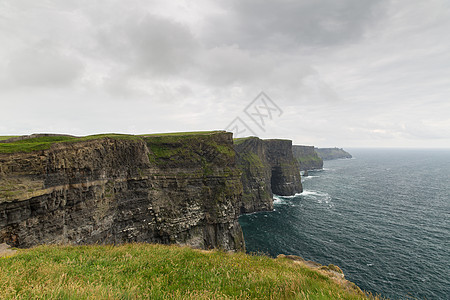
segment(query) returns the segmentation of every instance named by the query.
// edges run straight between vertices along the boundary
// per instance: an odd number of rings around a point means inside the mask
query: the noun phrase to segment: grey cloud
[[[332,0],[308,0],[304,1],[290,0],[272,0],[268,1],[246,0],[234,0],[227,6],[223,7],[224,13],[215,15],[207,32],[209,41],[215,45],[229,44],[260,51],[264,49],[282,49],[287,47],[310,46],[328,46],[337,45],[354,41],[362,37],[367,27],[383,15],[386,1],[382,0],[367,1],[353,0],[336,1]]]
[[[81,77],[83,70],[83,63],[77,58],[64,53],[61,50],[50,47],[43,42],[44,45],[36,45],[13,54],[10,58],[6,65],[6,70],[7,78],[13,86],[64,86],[72,83]]]
[[[448,0],[437,0],[433,2],[376,0],[270,0],[190,1],[170,2],[158,0],[102,1],[76,0],[58,1],[4,0],[0,6],[0,98],[4,117],[0,131],[13,134],[64,128],[82,134],[131,128],[137,132],[223,128],[263,89],[285,113],[261,134],[264,138],[277,137],[295,138],[297,143],[316,143],[320,146],[381,146],[424,145],[431,141],[438,146],[449,146],[449,97],[450,43],[446,36],[450,24]],[[32,108],[25,119],[21,108],[25,106]],[[76,111],[77,118],[64,115],[66,111]]]
[[[114,20],[110,23],[103,26],[98,30],[97,37],[99,42],[99,46],[98,50],[101,55],[109,55],[109,59],[118,64],[125,65],[126,72],[133,77],[134,72],[138,75],[165,76],[170,76],[177,75],[188,67],[193,65],[196,56],[196,52],[199,48],[197,42],[188,28],[172,20],[149,14],[142,15],[130,15],[119,21]]]
[[[252,82],[259,81],[263,78],[269,76],[273,69],[274,64],[273,59],[263,56],[252,56],[251,54],[236,47],[218,47],[204,51],[202,65],[199,75],[208,83],[218,86],[227,86],[235,84],[248,84]],[[266,76],[260,76],[264,74]]]

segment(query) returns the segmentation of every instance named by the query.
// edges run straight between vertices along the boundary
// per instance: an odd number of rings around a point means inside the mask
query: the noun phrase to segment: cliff
[[[293,158],[292,149],[292,142],[289,140],[262,140],[256,137],[250,137],[235,140],[235,148],[237,155],[237,164],[242,172],[242,179],[243,189],[242,202],[240,208],[240,213],[249,213],[259,211],[266,211],[273,210],[273,194],[285,196],[288,195],[293,195],[302,191],[299,166],[297,160]]]
[[[315,148],[316,153],[317,151],[318,156],[324,160],[329,160],[347,158],[352,158],[352,155],[341,148]]]
[[[138,136],[118,135],[104,135],[81,138],[66,136],[53,136],[37,137],[0,144],[0,243],[5,242],[16,247],[28,247],[40,244],[66,243],[75,244],[141,242],[186,244],[198,248],[220,248],[228,250],[244,250],[244,244],[242,232],[237,220],[242,193],[241,174],[236,165],[231,132],[211,132],[198,134]]]
[[[299,162],[300,169],[301,171],[305,171],[317,169],[322,169],[323,167],[323,162],[322,158],[320,158],[314,148],[314,146],[307,146],[293,145],[292,148],[293,155],[295,159]]]

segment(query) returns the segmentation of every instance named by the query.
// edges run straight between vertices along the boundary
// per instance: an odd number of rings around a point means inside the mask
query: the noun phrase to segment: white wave
[[[284,204],[288,204],[286,200],[288,199],[284,199],[287,197],[277,196],[279,195],[273,195],[273,204],[275,205]]]
[[[312,195],[313,196],[329,196],[329,194],[327,193],[322,192],[318,191],[308,190],[304,190],[300,195],[304,196],[308,196]]]
[[[328,193],[324,192],[309,190],[305,190],[301,193],[298,193],[294,195],[290,196],[285,196],[273,195],[273,204],[276,205],[283,205],[296,206],[291,200],[296,197],[301,196],[302,196],[306,199],[316,201],[316,202],[321,204],[325,204],[330,208],[334,207],[334,204],[331,202],[332,198]]]
[[[274,205],[291,205],[292,207],[293,203],[289,200],[291,200],[295,197],[300,195],[302,194],[297,193],[297,194],[290,196],[285,196],[273,195],[273,201]]]
[[[279,196],[277,195],[273,195],[273,203],[276,204],[284,204],[285,202],[285,200]]]
[[[296,193],[296,194],[288,196],[282,196],[283,198],[292,199],[296,197],[297,197],[303,193]]]
[[[321,170],[326,171],[335,171],[335,169],[328,168],[324,168]]]
[[[317,176],[309,175],[307,176],[303,176],[301,177],[302,181],[303,182],[310,179],[319,177],[321,176]]]
[[[324,192],[308,190],[304,190],[303,192],[294,194],[295,195],[283,196],[275,195],[274,193],[273,198],[275,204],[275,201],[280,202],[282,202],[288,199],[292,199],[299,196],[309,196],[326,197],[328,196],[329,198],[329,194]]]
[[[334,206],[334,205],[330,203],[332,198],[328,193],[324,192],[308,190],[306,190],[301,193],[302,196],[315,200],[319,203],[322,204],[322,203],[329,204],[330,207]]]

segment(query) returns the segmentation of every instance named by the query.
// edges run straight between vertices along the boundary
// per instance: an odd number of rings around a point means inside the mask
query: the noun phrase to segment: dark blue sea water
[[[245,215],[240,218],[248,252],[262,252],[275,256],[281,253],[298,255],[325,265],[332,263],[342,268],[347,278],[363,289],[393,299],[450,299],[450,150],[382,150],[352,149],[351,153],[355,159],[325,161],[324,170],[309,172],[310,176],[303,179],[304,192],[294,197],[275,197],[275,211]]]

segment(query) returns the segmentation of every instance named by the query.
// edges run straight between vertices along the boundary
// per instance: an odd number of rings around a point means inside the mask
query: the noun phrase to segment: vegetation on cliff
[[[165,138],[176,137],[181,138],[187,136],[198,136],[211,134],[221,132],[219,131],[205,131],[201,132],[186,132],[164,133],[145,135],[137,136],[139,135],[119,134],[114,133],[106,134],[99,134],[80,137],[67,135],[39,134],[21,137],[15,136],[0,136],[0,153],[4,153],[29,152],[49,149],[54,144],[64,142],[80,142],[105,138],[118,139],[138,140],[147,137],[167,137]]]
[[[155,134],[142,136],[147,145],[150,150],[149,157],[150,161],[156,163],[160,167],[180,167],[180,162],[184,161],[190,164],[197,163],[203,167],[205,174],[212,173],[211,164],[217,161],[234,161],[235,151],[228,145],[224,145],[222,141],[210,137],[216,132],[201,132],[197,133],[191,132],[187,133],[179,133]],[[210,156],[209,164],[206,159],[206,156]]]
[[[0,259],[0,298],[5,299],[131,299],[236,299],[368,299],[355,285],[341,283],[319,270],[315,270],[287,258],[272,259],[268,257],[218,251],[201,251],[185,247],[144,244],[127,244],[119,246],[42,246],[25,250],[19,250],[15,256]]]
[[[242,173],[241,179],[243,186],[242,204],[240,210],[241,213],[251,213],[257,211],[269,211],[273,209],[273,199],[272,194],[283,195],[292,195],[302,191],[299,166],[292,154],[292,142],[289,140],[263,140],[256,137],[241,138],[234,139],[234,148],[236,151],[236,158],[237,166],[241,169]]]
[[[318,156],[324,160],[329,160],[345,158],[352,158],[352,155],[341,148],[315,148],[316,152],[317,152]]]
[[[304,171],[316,169],[322,169],[323,167],[323,162],[322,158],[319,157],[317,153],[314,149],[314,146],[307,146],[293,145],[292,149],[294,157],[296,158],[299,163],[300,167],[300,170]]]
[[[5,140],[16,137],[18,136],[0,136],[0,141]]]
[[[41,136],[28,138],[19,140],[15,140],[10,142],[5,139],[0,145],[0,153],[11,153],[22,152],[26,153],[35,151],[51,149],[50,148],[53,144],[65,142],[81,142],[86,141],[106,138],[117,139],[128,139],[130,140],[135,139],[135,140],[140,138],[132,135],[120,134],[99,134],[97,135],[93,135],[81,137],[67,136],[63,135],[47,136]]]

